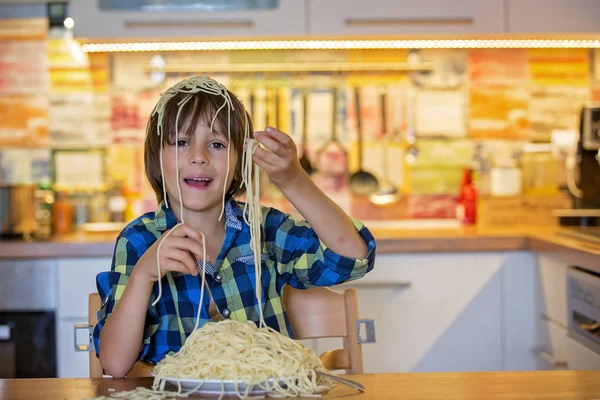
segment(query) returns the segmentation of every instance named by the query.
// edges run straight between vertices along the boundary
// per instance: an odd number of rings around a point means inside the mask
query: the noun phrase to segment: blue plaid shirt
[[[261,238],[262,280],[262,294],[261,305],[265,321],[270,327],[293,338],[293,332],[282,301],[284,285],[289,284],[295,288],[308,288],[312,286],[329,286],[361,278],[374,267],[376,244],[371,233],[359,220],[351,219],[368,248],[368,255],[363,259],[348,258],[335,253],[326,247],[306,221],[300,220],[273,208],[262,207],[263,214]],[[216,304],[223,315],[229,318],[242,321],[251,320],[258,323],[259,317],[256,295],[254,257],[250,247],[250,229],[243,219],[243,207],[233,199],[226,203],[226,232],[223,246],[214,266],[207,263],[207,281]],[[158,282],[154,285],[148,306],[143,342],[138,358],[156,365],[167,353],[178,351],[194,328],[200,297],[201,277],[169,271],[160,282],[163,290],[161,298],[155,307],[151,305],[158,295]],[[97,356],[100,348],[100,332],[123,293],[134,267],[143,254],[165,231],[177,225],[175,214],[161,203],[156,213],[148,213],[131,222],[117,238],[111,270],[97,275],[97,289],[103,301],[93,333],[93,338]],[[203,299],[200,326],[209,320],[208,311],[209,298],[205,295]]]

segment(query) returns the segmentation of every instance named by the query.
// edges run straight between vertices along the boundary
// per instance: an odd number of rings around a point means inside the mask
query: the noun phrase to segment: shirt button
[[[225,317],[228,317],[230,314],[230,310],[226,308],[225,307],[222,311],[222,315]]]
[[[218,274],[215,275],[215,279],[217,282],[221,282],[222,279],[220,275]]]

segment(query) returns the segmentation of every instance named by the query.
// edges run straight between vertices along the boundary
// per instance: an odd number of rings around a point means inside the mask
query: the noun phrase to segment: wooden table
[[[329,399],[372,400],[400,399],[404,400],[417,399],[424,400],[481,399],[490,400],[499,399],[508,400],[513,399],[526,400],[539,399],[549,400],[554,399],[585,400],[600,399],[600,371],[537,371],[531,372],[428,373],[378,374],[355,375],[351,378],[364,384],[367,391],[361,395],[346,387],[338,386],[324,398]],[[0,380],[0,400],[62,399],[75,399],[79,400],[114,393],[111,389],[118,391],[133,389],[138,386],[151,387],[152,378],[109,379],[28,379]]]

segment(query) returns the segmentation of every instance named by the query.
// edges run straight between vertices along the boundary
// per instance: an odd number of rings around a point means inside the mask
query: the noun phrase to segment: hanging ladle
[[[381,126],[382,132],[382,141],[381,145],[382,155],[382,178],[379,182],[379,189],[368,197],[373,204],[382,206],[385,205],[390,205],[398,201],[399,197],[397,188],[393,186],[389,179],[388,174],[389,167],[388,162],[388,142],[389,144],[388,136],[386,114],[386,101],[387,97],[385,91],[382,91],[380,95]]]
[[[308,118],[308,95],[307,93],[308,89],[302,89],[302,128],[301,151],[302,155],[299,161],[301,166],[308,175],[310,175],[315,171],[310,161],[307,156],[307,152]]]
[[[363,169],[363,137],[361,116],[360,97],[360,88],[355,86],[354,91],[356,114],[357,125],[359,161],[358,165],[359,170],[352,174],[349,181],[350,187],[353,192],[358,195],[367,195],[377,190],[378,186],[378,180],[374,175],[364,170]]]

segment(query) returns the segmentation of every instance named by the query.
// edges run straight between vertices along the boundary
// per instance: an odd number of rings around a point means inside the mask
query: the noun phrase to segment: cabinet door
[[[565,327],[567,326],[567,283],[566,276],[568,264],[560,259],[549,254],[540,253],[537,257],[538,271],[538,297],[537,302],[540,315],[550,319]]]
[[[566,328],[550,320],[541,317],[537,319],[538,345],[534,353],[536,356],[536,369],[541,370],[548,370],[567,369],[568,365],[567,358],[567,332]]]
[[[111,258],[74,258],[70,259],[60,259],[58,263],[59,306],[58,307],[58,318],[85,318],[87,322],[88,312],[88,297],[90,293],[97,292],[96,283],[96,277],[98,273],[110,270],[111,266]]]
[[[360,1],[334,0],[308,0],[308,29],[310,34],[323,35],[334,35],[405,34],[469,33],[501,33],[504,29],[504,2],[500,0],[486,0],[484,4],[476,0],[382,0]]]
[[[595,33],[600,32],[600,0],[509,0],[507,4],[507,24],[508,32],[515,33]]]
[[[168,37],[200,38],[209,36],[232,37],[301,35],[305,33],[305,0],[281,0],[265,3],[273,3],[275,7],[238,10],[189,10],[169,11],[113,10],[100,8],[98,0],[77,0],[69,3],[70,13],[75,22],[74,33],[75,37],[102,38]]]
[[[378,255],[375,268],[363,279],[340,286],[340,290],[348,286],[357,288],[361,318],[375,319],[376,343],[362,345],[365,372],[454,371],[489,371],[502,369],[502,278],[501,269],[504,262],[504,255],[495,253],[478,254]],[[320,341],[314,348],[321,352],[341,345],[340,341],[328,340]],[[408,288],[402,284],[406,281],[412,283]]]
[[[60,319],[57,326],[57,346],[58,368],[58,378],[85,378],[89,377],[89,352],[77,352],[74,348],[74,333],[73,328],[74,324],[87,324],[87,318],[83,319]],[[78,343],[85,344],[85,332],[81,331],[78,335]]]

